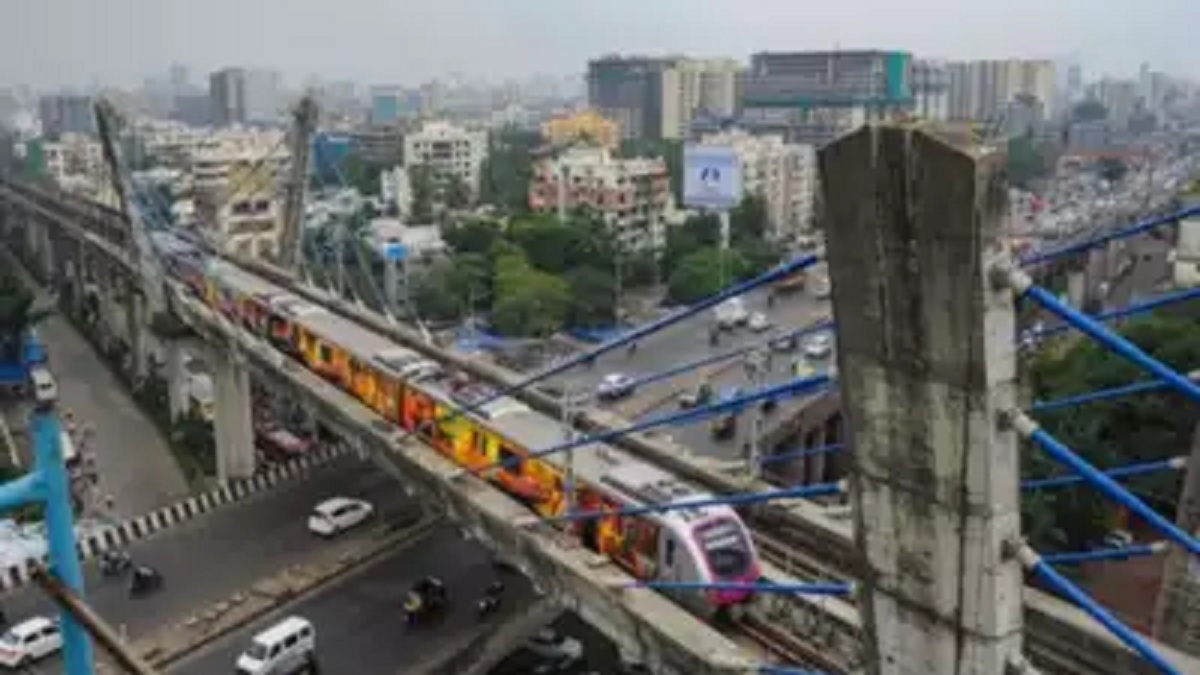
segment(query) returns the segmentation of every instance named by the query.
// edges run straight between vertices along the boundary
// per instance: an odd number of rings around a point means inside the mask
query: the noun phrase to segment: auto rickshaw
[[[407,621],[410,625],[415,624],[435,614],[446,605],[446,593],[444,585],[441,580],[435,577],[427,577],[415,583],[407,594],[404,606]]]

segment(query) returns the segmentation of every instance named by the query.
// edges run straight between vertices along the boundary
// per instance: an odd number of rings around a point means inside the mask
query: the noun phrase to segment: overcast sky
[[[1141,62],[1178,74],[1200,74],[1200,53],[1193,34],[1200,23],[1200,0],[4,0],[0,24],[0,84],[85,85],[95,80],[122,85],[138,84],[146,75],[162,73],[171,62],[185,63],[197,75],[228,65],[276,67],[294,82],[311,74],[374,83],[410,84],[454,72],[485,77],[581,73],[587,58],[611,52],[679,53],[744,57],[753,51],[866,47],[905,49],[922,56],[977,58],[1017,56],[1082,59],[1088,72],[1133,73]]]

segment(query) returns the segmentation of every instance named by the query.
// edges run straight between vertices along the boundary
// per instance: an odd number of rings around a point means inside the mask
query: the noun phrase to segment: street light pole
[[[751,418],[750,438],[747,444],[747,464],[751,483],[761,477],[761,436],[763,424],[763,415],[762,404],[756,404]],[[757,390],[761,388],[764,380],[766,365],[766,356],[759,348],[748,353],[745,364],[746,372],[752,390]]]

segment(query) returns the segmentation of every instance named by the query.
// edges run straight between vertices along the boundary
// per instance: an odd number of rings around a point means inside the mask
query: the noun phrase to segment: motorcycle
[[[407,621],[409,625],[414,625],[423,619],[430,617],[445,606],[447,598],[445,588],[440,579],[433,577],[428,577],[417,582],[408,593],[403,606]]]
[[[103,576],[110,577],[120,576],[126,572],[132,565],[132,560],[128,553],[123,552],[108,552],[102,555],[100,562],[100,569]]]
[[[139,565],[134,568],[130,578],[129,593],[131,597],[140,597],[161,589],[163,582],[162,575],[155,569],[145,565]]]
[[[501,603],[503,594],[505,587],[501,581],[496,581],[489,585],[484,592],[484,596],[477,602],[477,616],[481,621],[498,609]]]

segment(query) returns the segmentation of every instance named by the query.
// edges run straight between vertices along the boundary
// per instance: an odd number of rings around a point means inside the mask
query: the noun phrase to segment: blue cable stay
[[[1184,675],[1161,655],[1139,634],[1128,627],[1092,598],[1056,570],[1026,544],[1022,544],[1017,553],[1018,558],[1024,567],[1061,595],[1069,599],[1102,625],[1127,646],[1140,655],[1161,672],[1170,675]]]
[[[638,581],[627,584],[625,588],[643,588],[659,590],[741,591],[745,592],[829,596],[845,597],[853,594],[855,589],[854,584],[842,582],[776,583],[656,581],[655,581]]]
[[[1027,275],[1018,270],[1000,270],[1007,273],[1007,280],[1019,296],[1028,297],[1045,309],[1057,315],[1083,332],[1106,348],[1159,378],[1195,402],[1200,402],[1200,387],[1185,376],[1150,356],[1128,340],[1104,327],[1101,323],[1061,301],[1046,289],[1033,284]]]
[[[835,443],[806,449],[794,450],[763,457],[759,461],[760,465],[768,465],[786,461],[804,458],[837,452],[842,450],[846,447],[841,443]]]
[[[1110,499],[1120,504],[1145,521],[1166,537],[1186,550],[1193,556],[1200,556],[1200,540],[1189,534],[1164,517],[1136,496],[1072,451],[1069,447],[1041,428],[1027,415],[1018,412],[1013,417],[1013,424],[1020,435],[1042,447],[1051,458],[1078,473],[1090,484]]]
[[[768,386],[722,401],[688,410],[654,416],[624,427],[583,436],[545,448],[530,452],[525,456],[515,455],[507,459],[471,469],[463,469],[464,473],[480,474],[485,472],[515,468],[523,461],[560,453],[591,444],[603,443],[618,437],[647,430],[656,427],[699,421],[719,414],[736,412],[752,404],[804,395],[828,384],[831,380],[826,374],[793,380],[777,385]]]
[[[1137,557],[1151,556],[1168,551],[1168,547],[1166,541],[1160,541],[1147,544],[1137,544],[1116,548],[1106,548],[1077,552],[1068,552],[1042,555],[1042,560],[1051,565],[1069,565],[1095,561],[1110,560],[1125,560]]]
[[[1192,300],[1200,297],[1200,288],[1192,288],[1168,293],[1146,300],[1132,303],[1124,307],[1099,313],[1092,316],[1094,320],[1104,322],[1138,315],[1150,312],[1163,307]],[[1065,332],[1075,327],[1071,324],[1064,322],[1032,331],[1032,337],[1038,339]]]
[[[1179,456],[1172,458],[1131,464],[1101,471],[1101,473],[1113,479],[1130,477],[1170,470],[1183,470],[1187,465],[1187,456]],[[1021,484],[1021,490],[1037,490],[1062,487],[1086,483],[1087,479],[1080,475],[1064,475],[1025,480]]]
[[[1051,412],[1081,405],[1118,399],[1137,394],[1157,391],[1169,388],[1170,384],[1161,380],[1145,380],[1126,385],[1104,389],[1043,401],[1034,402],[1030,408],[1030,412]],[[1200,369],[1186,374],[1189,380],[1200,380]]]
[[[584,362],[593,361],[602,355],[680,322],[732,298],[800,272],[816,264],[821,259],[815,255],[805,255],[785,263],[749,280],[736,284],[676,312],[633,329],[578,355],[550,365],[508,387],[503,388],[474,405],[480,407],[571,369]]]
[[[825,320],[814,324],[717,354],[699,359],[655,373],[636,378],[632,381],[631,386],[638,387],[663,380],[710,365],[733,359],[759,349],[769,348],[771,344],[779,340],[792,339],[800,339],[808,335],[835,329],[832,320]]]
[[[743,493],[644,505],[610,510],[586,511],[575,511],[545,518],[535,517],[533,522],[563,522],[613,517],[624,517],[725,505],[734,507],[758,504],[787,499],[803,499],[843,494],[847,488],[844,480],[832,483],[827,483]]]
[[[1046,251],[1035,252],[1020,259],[1019,265],[1023,267],[1033,266],[1102,246],[1110,242],[1143,234],[1166,225],[1176,225],[1182,220],[1200,213],[1200,207],[1192,207],[1176,212],[1135,223],[1124,228],[1082,241]]]

